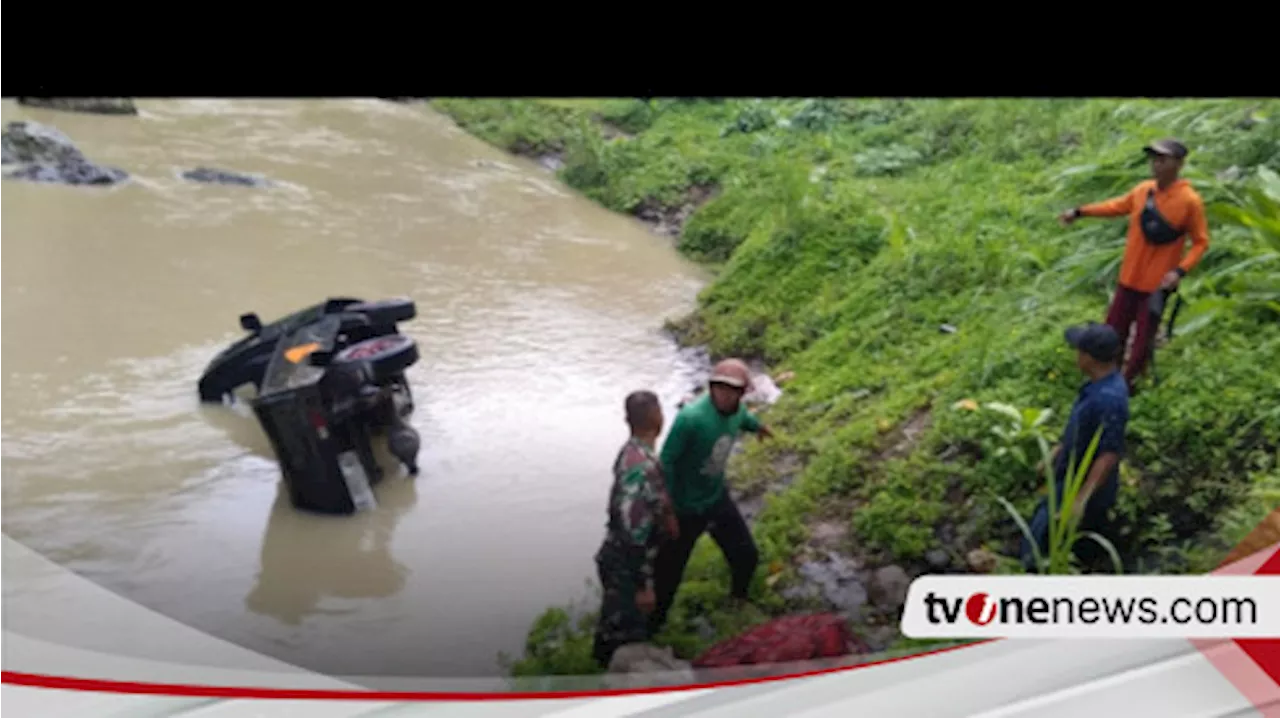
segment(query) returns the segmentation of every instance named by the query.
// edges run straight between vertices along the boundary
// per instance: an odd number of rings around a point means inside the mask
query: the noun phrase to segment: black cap
[[[1186,146],[1181,142],[1172,138],[1167,138],[1150,143],[1144,147],[1144,151],[1149,154],[1157,154],[1169,156],[1179,159],[1185,158],[1189,152]]]
[[[1119,337],[1113,328],[1106,324],[1091,322],[1084,325],[1068,328],[1065,333],[1066,340],[1072,347],[1089,355],[1100,362],[1110,362],[1117,359],[1121,349]]]

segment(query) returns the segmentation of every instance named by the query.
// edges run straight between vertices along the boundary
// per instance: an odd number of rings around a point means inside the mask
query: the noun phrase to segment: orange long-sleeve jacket
[[[1159,288],[1163,278],[1168,272],[1180,267],[1185,273],[1194,268],[1208,249],[1210,239],[1203,200],[1186,179],[1179,179],[1165,189],[1160,189],[1153,178],[1138,184],[1126,194],[1105,201],[1083,205],[1078,209],[1081,217],[1108,217],[1129,216],[1126,247],[1118,281],[1123,286],[1139,292],[1154,292]],[[1147,242],[1140,225],[1143,208],[1149,190],[1154,190],[1156,207],[1172,226],[1184,230],[1180,240],[1159,246]],[[1191,241],[1191,249],[1183,256],[1188,236]]]

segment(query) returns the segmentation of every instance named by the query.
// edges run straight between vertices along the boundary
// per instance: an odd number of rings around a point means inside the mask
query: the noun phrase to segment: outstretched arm
[[[1080,217],[1111,217],[1124,216],[1132,211],[1136,188],[1120,196],[1098,202],[1086,204],[1066,211],[1060,217],[1064,224],[1068,224]]]
[[[1132,211],[1135,192],[1131,191],[1123,195],[1099,202],[1086,204],[1078,208],[1079,216],[1090,217],[1113,217],[1126,215]]]

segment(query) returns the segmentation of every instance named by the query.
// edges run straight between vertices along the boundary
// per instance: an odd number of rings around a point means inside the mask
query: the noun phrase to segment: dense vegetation
[[[1193,149],[1186,172],[1211,208],[1212,248],[1202,264],[1184,282],[1177,334],[1158,354],[1159,386],[1147,380],[1134,400],[1114,542],[1129,572],[1208,571],[1280,498],[1280,103],[1253,101],[1082,101],[702,100],[435,100],[434,105],[481,138],[523,155],[558,155],[563,181],[613,210],[683,223],[677,246],[717,271],[695,314],[673,325],[684,342],[707,344],[714,353],[750,356],[796,376],[769,415],[780,441],[749,446],[734,462],[732,480],[745,492],[774,488],[754,529],[765,563],[752,592],[764,612],[786,609],[780,590],[797,580],[794,568],[816,521],[837,521],[848,530],[840,548],[874,565],[897,564],[913,575],[926,571],[925,553],[945,550],[954,570],[968,570],[964,556],[975,547],[1010,556],[1019,531],[998,500],[1029,516],[1043,486],[1037,438],[1059,430],[1081,380],[1061,333],[1068,323],[1103,318],[1123,244],[1124,220],[1083,220],[1064,230],[1054,219],[1064,208],[1117,195],[1148,175],[1141,142],[1176,134]],[[662,641],[687,656],[765,616],[726,613],[727,570],[710,539],[702,540]],[[534,627],[518,674],[590,672],[590,613],[576,623],[565,609],[550,609]],[[803,467],[783,488],[776,473],[789,465]],[[695,630],[697,615],[715,632]],[[1021,570],[1005,561],[996,570]]]

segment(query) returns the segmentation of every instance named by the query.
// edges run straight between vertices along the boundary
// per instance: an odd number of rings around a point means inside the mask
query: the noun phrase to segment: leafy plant
[[[923,161],[923,156],[919,151],[912,148],[899,145],[883,148],[872,148],[855,155],[854,160],[857,174],[864,176],[880,176],[897,174],[916,166]]]
[[[843,114],[839,102],[824,98],[806,101],[799,111],[789,120],[792,126],[810,131],[821,132],[828,131],[842,119]]]
[[[759,101],[754,101],[744,105],[732,122],[724,126],[719,135],[724,137],[734,134],[751,134],[777,125],[777,119],[772,109]]]
[[[1003,443],[995,453],[996,459],[1009,454],[1016,458],[1020,464],[1031,466],[1026,449],[1028,443],[1037,444],[1045,442],[1047,438],[1045,427],[1047,420],[1054,415],[1052,409],[1020,408],[1001,402],[988,402],[982,407],[1005,418],[1007,422],[991,427],[991,433],[1000,438]]]
[[[595,628],[599,613],[592,611],[582,611],[574,607],[567,608],[553,607],[542,612],[529,631],[524,657],[516,661],[505,655],[499,655],[499,663],[514,677],[560,675],[586,675],[604,672],[592,655]]]
[[[1192,301],[1181,329],[1183,335],[1196,331],[1224,313],[1258,313],[1280,320],[1280,175],[1265,166],[1256,169],[1255,180],[1227,199],[1207,206],[1210,216],[1227,229],[1237,230],[1231,237],[1237,241],[1252,240],[1260,250],[1223,267],[1217,268],[1191,283],[1190,290],[1201,297]]]
[[[1048,442],[1042,437],[1038,437],[1044,464],[1048,514],[1047,554],[1041,550],[1037,538],[1014,506],[1005,497],[996,497],[1016,523],[1031,548],[1034,562],[1042,574],[1063,574],[1077,572],[1075,546],[1082,540],[1091,540],[1103,548],[1112,560],[1114,571],[1118,574],[1123,572],[1123,566],[1118,553],[1111,542],[1094,531],[1080,531],[1079,526],[1082,515],[1075,510],[1077,500],[1088,476],[1102,433],[1099,427],[1079,465],[1074,454],[1068,459],[1068,467],[1061,494],[1057,489]]]

